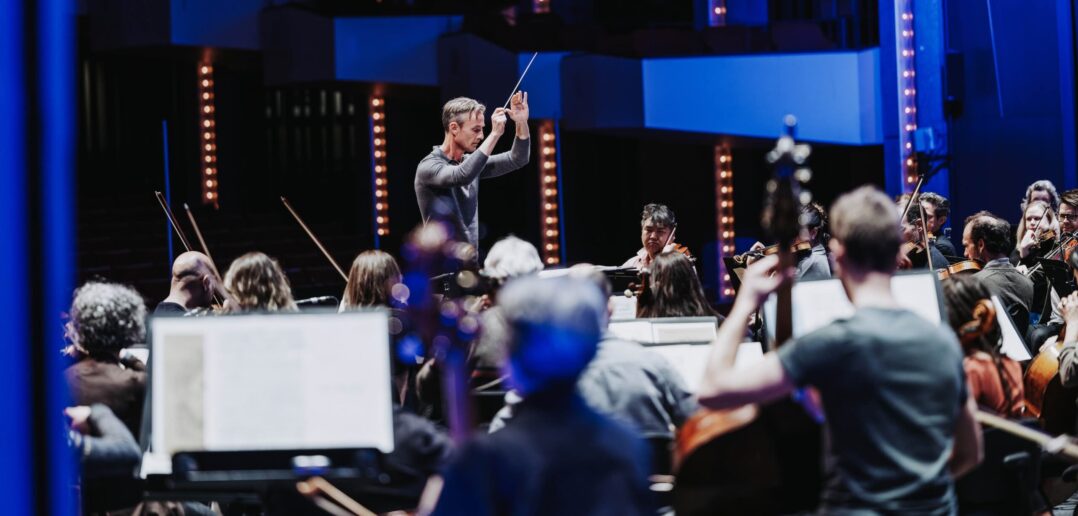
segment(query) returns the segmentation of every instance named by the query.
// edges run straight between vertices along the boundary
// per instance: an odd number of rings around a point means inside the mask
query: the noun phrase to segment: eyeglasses
[[[1066,221],[1074,221],[1078,220],[1078,214],[1066,214],[1062,213],[1057,217],[1061,220]]]

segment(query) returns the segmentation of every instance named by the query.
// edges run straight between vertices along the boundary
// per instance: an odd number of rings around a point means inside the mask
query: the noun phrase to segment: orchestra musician
[[[1006,221],[987,211],[980,211],[966,218],[962,241],[965,255],[968,259],[980,261],[985,266],[973,276],[979,279],[991,294],[998,296],[1006,308],[1020,335],[1025,335],[1030,325],[1030,309],[1033,303],[1034,287],[1033,282],[1014,267],[1008,257],[1011,250],[1010,226]]]
[[[1060,229],[1053,210],[1047,203],[1039,200],[1034,200],[1027,203],[1016,232],[1016,246],[1017,262],[1029,268],[1036,264],[1036,258],[1042,257],[1054,247]]]
[[[1060,305],[1066,327],[1063,338],[1063,345],[1059,355],[1059,374],[1062,384],[1066,387],[1078,387],[1078,350],[1076,346],[1078,342],[1078,291],[1062,299]]]
[[[293,311],[298,310],[293,298],[287,277],[276,260],[260,252],[250,252],[234,260],[225,274],[224,285],[230,296],[225,308],[230,312],[260,312]]]
[[[935,245],[925,245],[926,241],[920,213],[915,203],[906,213],[906,218],[901,222],[902,240],[907,243],[903,248],[911,250],[904,257],[903,264],[909,262],[907,267],[926,268],[930,265],[927,255],[931,255],[931,265],[933,269],[946,269],[950,263]],[[898,209],[901,214],[905,204],[899,204]]]
[[[975,276],[967,275],[952,275],[942,282],[943,296],[950,325],[962,343],[964,354],[963,363],[970,394],[980,407],[990,410],[1005,417],[1017,418],[1022,416],[1024,409],[1024,390],[1021,364],[1002,354],[1001,348],[1002,340],[991,295]]]
[[[1048,180],[1038,180],[1028,186],[1024,198],[1020,205],[1021,212],[1025,213],[1028,203],[1035,201],[1041,201],[1047,203],[1053,211],[1058,211],[1060,204],[1060,197],[1054,184]]]
[[[948,199],[934,192],[925,192],[920,195],[919,200],[924,213],[925,221],[933,245],[946,257],[954,257],[959,256],[956,248],[949,238],[942,233],[943,227],[949,217],[950,203]]]
[[[717,317],[720,323],[725,318],[713,309],[707,300],[701,283],[690,259],[680,252],[665,252],[660,254],[651,262],[648,282],[649,296],[640,296],[637,306],[637,317],[642,318],[671,317],[703,317],[712,316]]]
[[[392,293],[393,287],[401,282],[402,276],[399,266],[393,256],[380,250],[369,250],[361,253],[355,258],[349,271],[347,284],[343,293],[339,311],[368,307],[394,307],[394,301]]]
[[[1078,231],[1078,189],[1073,189],[1061,193],[1058,215],[1060,229],[1062,234],[1071,234]]]
[[[750,366],[734,368],[734,359],[749,317],[776,287],[793,275],[791,270],[778,270],[778,256],[767,257],[748,267],[732,310],[714,342],[698,394],[701,405],[715,409],[729,409],[751,403],[768,402],[793,393],[797,387],[812,385],[819,391],[827,421],[835,477],[821,496],[821,512],[951,514],[957,510],[952,480],[975,467],[982,458],[980,429],[974,418],[976,407],[965,383],[960,345],[952,332],[944,330],[898,305],[890,288],[900,244],[900,231],[895,219],[893,201],[872,187],[862,187],[838,198],[831,210],[833,236],[830,245],[842,284],[856,310],[853,315],[795,339]]]
[[[218,292],[221,282],[219,275],[212,262],[205,254],[195,251],[188,251],[177,256],[173,263],[169,295],[157,305],[154,311],[155,315],[169,314],[178,315],[185,315],[197,309],[207,309],[211,307],[214,301],[214,293]]]
[[[832,268],[826,246],[830,238],[827,215],[825,209],[819,204],[814,202],[801,207],[800,221],[808,233],[809,241],[812,247],[810,252],[799,259],[795,268],[795,280],[827,279],[832,277]]]
[[[63,373],[75,405],[104,404],[121,420],[135,438],[139,436],[147,374],[145,364],[133,357],[121,357],[121,349],[144,343],[146,334],[146,310],[142,297],[132,288],[112,283],[88,282],[75,291],[65,327],[65,337],[69,343],[63,353],[76,359]]]
[[[479,229],[478,202],[480,180],[496,177],[524,167],[529,162],[530,145],[528,96],[526,92],[518,92],[512,96],[508,110],[498,106],[491,114],[491,133],[484,137],[484,120],[485,106],[474,99],[459,97],[446,102],[442,109],[443,141],[418,163],[414,186],[422,219],[426,224],[440,210],[447,214],[456,232],[456,240],[468,243],[478,252]],[[507,118],[513,120],[515,127],[515,137],[510,151],[493,154],[497,142],[504,133]]]
[[[666,205],[654,203],[645,205],[641,214],[641,242],[643,246],[635,255],[622,264],[622,268],[635,268],[640,270],[647,269],[658,254],[673,250],[677,223],[676,217],[673,211]]]
[[[629,429],[588,407],[576,389],[578,378],[596,354],[608,305],[598,288],[586,281],[569,277],[548,278],[526,277],[508,283],[498,297],[512,332],[508,350],[510,382],[523,399],[516,408],[513,419],[500,431],[477,437],[464,445],[447,466],[440,495],[432,512],[436,515],[485,514],[595,514],[650,515],[655,513],[648,487],[648,451],[644,442]]]
[[[682,376],[663,356],[648,349],[639,343],[621,339],[610,332],[607,326],[612,309],[609,302],[603,326],[603,334],[595,358],[591,360],[577,383],[577,390],[588,406],[600,413],[629,426],[652,445],[653,457],[651,473],[670,473],[670,445],[674,438],[674,430],[682,425],[698,408],[695,397],[688,389]],[[579,264],[570,269],[570,276],[591,282],[599,287],[605,298],[610,299],[612,287],[605,275],[589,265]],[[506,395],[506,404],[491,423],[490,432],[499,430],[511,421],[516,406],[523,400],[516,392]],[[688,259],[679,253],[665,253],[653,265],[652,270],[660,266],[663,257],[670,256],[683,260],[693,276]]]

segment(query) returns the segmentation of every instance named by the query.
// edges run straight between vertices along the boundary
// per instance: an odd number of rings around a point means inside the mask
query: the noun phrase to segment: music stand
[[[177,490],[195,498],[242,499],[277,489],[295,490],[295,481],[314,475],[352,483],[388,493],[393,492],[393,481],[384,468],[384,454],[393,451],[393,409],[388,314],[384,309],[338,314],[334,311],[222,316],[210,318],[156,318],[151,319],[150,413],[149,436],[143,436],[148,447],[141,472],[150,492],[163,490],[160,499],[177,499]]]

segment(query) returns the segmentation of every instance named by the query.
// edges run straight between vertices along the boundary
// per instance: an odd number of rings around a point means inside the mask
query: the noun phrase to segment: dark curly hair
[[[69,343],[64,353],[77,357],[114,355],[124,348],[144,342],[146,333],[145,322],[147,313],[143,298],[131,287],[119,284],[93,281],[87,283],[75,290],[65,329],[65,336]]]

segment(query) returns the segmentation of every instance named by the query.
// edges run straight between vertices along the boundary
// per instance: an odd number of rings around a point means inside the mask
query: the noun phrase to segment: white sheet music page
[[[235,316],[200,319],[154,320],[153,407],[153,450],[159,452],[277,449],[342,448],[374,447],[386,452],[393,450],[392,401],[387,314],[383,311],[336,314],[294,314]]]

